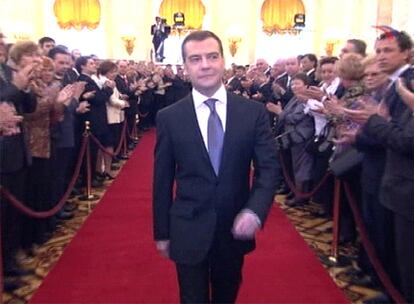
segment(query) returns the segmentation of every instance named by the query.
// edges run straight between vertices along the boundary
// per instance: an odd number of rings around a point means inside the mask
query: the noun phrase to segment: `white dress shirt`
[[[209,97],[202,94],[193,88],[192,93],[193,101],[197,119],[198,123],[203,139],[206,148],[208,151],[207,133],[208,123],[208,119],[210,114],[210,110],[208,106],[204,102],[209,99],[217,99],[216,106],[216,111],[221,121],[223,128],[224,133],[226,129],[227,105],[227,93],[223,84],[221,87],[215,92],[213,96]]]
[[[324,108],[323,102],[313,99],[309,99],[306,105],[304,110],[305,114],[310,114],[314,117],[315,127],[315,135],[319,135],[327,123],[326,115],[315,111],[320,108]],[[323,83],[320,89],[330,95],[334,95],[340,83],[340,78],[336,77],[330,84]],[[322,100],[323,101],[327,98],[324,96]]]

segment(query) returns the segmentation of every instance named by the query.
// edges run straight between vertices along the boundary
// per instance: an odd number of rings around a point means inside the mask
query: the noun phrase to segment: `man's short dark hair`
[[[58,46],[59,47],[55,47],[51,49],[48,53],[48,57],[52,59],[55,59],[56,55],[59,54],[69,55],[71,54],[64,49]]]
[[[401,52],[408,50],[411,50],[413,44],[411,39],[409,35],[404,31],[393,31],[390,33],[385,33],[381,34],[378,40],[382,40],[395,38],[398,44],[399,48]]]
[[[86,65],[88,60],[92,58],[89,56],[83,56],[79,57],[76,61],[75,66],[76,70],[80,73],[82,72],[82,66],[85,66]]]
[[[239,65],[234,68],[237,70],[241,70],[245,71],[246,69],[246,67],[242,65]]]
[[[357,39],[351,39],[347,40],[347,42],[353,45],[355,49],[355,52],[363,56],[364,58],[366,55],[366,50],[367,46],[365,42],[363,40]]]
[[[190,33],[184,40],[181,47],[181,50],[183,62],[185,62],[185,45],[190,41],[203,41],[209,38],[212,38],[217,41],[219,45],[220,54],[223,58],[223,48],[222,43],[220,39],[217,35],[210,31],[195,31],[191,33]]]
[[[46,37],[43,37],[38,40],[38,44],[42,47],[45,43],[50,42],[55,43],[55,40],[53,38],[45,36]]]
[[[317,65],[318,60],[315,54],[309,53],[304,55],[303,55],[302,59],[307,58],[312,62],[314,63],[314,67],[318,66]]]

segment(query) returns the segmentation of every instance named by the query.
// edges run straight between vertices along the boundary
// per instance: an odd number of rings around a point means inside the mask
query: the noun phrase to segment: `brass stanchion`
[[[333,217],[333,236],[332,243],[331,254],[329,258],[330,261],[335,264],[338,262],[338,248],[339,236],[340,204],[341,181],[339,179],[335,178],[334,196]]]
[[[98,195],[92,194],[92,190],[91,181],[92,177],[91,173],[91,169],[90,148],[90,123],[89,121],[85,121],[85,130],[83,134],[83,136],[87,138],[86,151],[86,170],[87,174],[86,187],[85,191],[86,191],[85,195],[79,197],[79,200],[84,201],[89,201],[88,206],[89,211],[91,210],[91,206],[90,201],[92,201],[96,200],[100,198]]]
[[[129,159],[128,152],[128,143],[129,131],[128,124],[126,124],[126,129],[125,127],[123,136],[124,138],[122,146],[122,153],[121,158],[125,160]]]
[[[134,143],[137,143],[139,140],[137,126],[139,122],[139,114],[136,114],[135,117],[135,123],[133,127],[133,130],[132,135]]]
[[[340,217],[341,195],[341,186],[342,182],[337,178],[335,178],[334,196],[333,209],[333,233],[332,231],[333,237],[331,247],[331,254],[327,259],[323,258],[323,263],[329,266],[343,266],[349,264],[349,260],[344,257],[339,255],[339,249]]]

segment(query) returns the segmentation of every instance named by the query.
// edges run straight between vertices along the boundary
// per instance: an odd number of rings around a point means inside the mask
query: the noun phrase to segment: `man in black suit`
[[[310,81],[309,85],[312,86],[318,86],[320,82],[321,81],[316,79],[316,68],[318,64],[318,60],[315,54],[308,53],[308,54],[303,55],[303,56],[300,61],[300,65],[303,72],[308,76]]]
[[[226,92],[222,80],[225,66],[221,41],[214,33],[207,31],[196,31],[187,36],[182,45],[182,55],[185,67],[193,86],[192,94],[171,106],[159,111],[157,121],[157,142],[155,150],[154,183],[153,193],[154,233],[157,248],[161,254],[172,259],[176,263],[180,292],[180,298],[182,303],[235,303],[241,280],[244,255],[255,248],[254,235],[263,225],[272,202],[274,191],[278,181],[278,163],[266,112],[263,105]],[[254,166],[254,176],[250,184],[251,162]]]

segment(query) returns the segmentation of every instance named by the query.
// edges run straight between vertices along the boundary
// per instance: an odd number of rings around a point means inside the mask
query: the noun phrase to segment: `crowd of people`
[[[414,137],[414,77],[412,40],[406,33],[394,30],[383,34],[376,40],[373,55],[366,55],[366,42],[356,39],[349,39],[338,57],[320,57],[310,54],[276,60],[272,67],[262,58],[247,66],[234,64],[226,72],[223,80],[227,91],[258,101],[266,108],[282,161],[297,190],[289,189],[287,179],[274,192],[287,194],[286,206],[299,208],[310,201],[294,193],[311,191],[328,169],[341,160],[348,164],[337,173],[337,177],[348,182],[357,198],[370,240],[389,276],[408,302],[414,302],[414,263],[410,260],[414,253],[414,208],[412,202],[414,195],[413,173]],[[136,62],[128,60],[102,60],[93,55],[84,56],[77,50],[70,50],[63,45],[55,45],[54,39],[45,36],[36,43],[27,40],[7,46],[0,35],[0,161],[1,185],[30,208],[37,211],[49,210],[61,199],[71,179],[81,144],[86,120],[90,121],[92,133],[109,152],[113,152],[120,140],[122,127],[125,121],[131,133],[139,115],[138,129],[144,132],[154,126],[157,112],[185,97],[191,92],[191,84],[182,66],[156,65],[152,62]],[[27,272],[19,266],[19,259],[31,254],[50,237],[58,221],[72,218],[75,205],[67,204],[52,219],[28,219],[1,198],[1,226],[5,290],[13,290],[20,285],[12,278]],[[92,169],[92,187],[100,187],[105,179],[112,179],[119,156],[110,156],[91,144]],[[318,216],[332,217],[333,179],[329,179],[311,199],[321,206]],[[341,206],[341,242],[354,241],[357,237],[354,221],[347,203]],[[376,281],[376,276],[362,248],[359,262],[363,276]],[[86,183],[84,169],[73,192],[75,196]],[[129,148],[133,148],[134,142],[127,136]]]
[[[270,114],[268,119],[273,126],[282,161],[288,173],[286,178],[293,181],[296,189],[289,189],[287,179],[277,192],[287,194],[286,205],[290,207],[305,206],[309,201],[302,193],[308,193],[319,183],[329,168],[339,179],[347,182],[357,200],[368,235],[386,272],[405,297],[408,302],[414,301],[413,264],[407,257],[414,253],[411,240],[414,235],[414,221],[411,195],[414,189],[409,172],[413,170],[413,150],[414,138],[412,126],[414,75],[413,64],[414,60],[412,41],[408,34],[394,30],[381,35],[375,43],[374,55],[366,55],[366,42],[356,39],[349,39],[338,57],[325,57],[318,59],[313,53],[276,61],[271,68],[262,58],[248,68],[236,65],[234,74],[227,83],[227,90],[264,103]],[[340,239],[342,243],[355,241],[357,237],[355,224],[345,193],[341,193],[341,200],[346,203],[341,205]],[[312,200],[321,205],[317,216],[331,217],[333,202],[333,176],[315,194]],[[362,248],[359,257],[360,273],[354,273],[354,283],[372,286],[380,283],[365,252]]]
[[[134,149],[135,143],[132,135],[136,127],[142,133],[155,125],[155,116],[158,110],[189,94],[191,86],[180,68],[173,71],[171,66],[159,67],[150,62],[140,62],[101,60],[94,55],[82,56],[78,50],[70,50],[62,45],[55,45],[54,39],[45,36],[37,42],[23,41],[10,45],[5,44],[1,35],[0,52],[0,127],[1,185],[33,211],[44,211],[52,209],[63,197],[72,178],[82,143],[86,120],[90,122],[90,131],[105,149],[104,153],[92,140],[90,146],[92,187],[101,187],[104,181],[114,179],[114,170],[119,168],[118,162],[127,156],[113,154],[121,140],[123,125],[127,123],[125,135],[129,149]],[[50,238],[59,221],[71,219],[76,205],[68,202],[55,216],[44,219],[32,219],[22,214],[1,196],[1,211],[3,267],[6,291],[16,289],[21,285],[14,277],[31,272],[20,267],[19,263],[34,254],[39,247]],[[71,196],[82,194],[87,182],[87,170],[84,162],[80,175]]]

